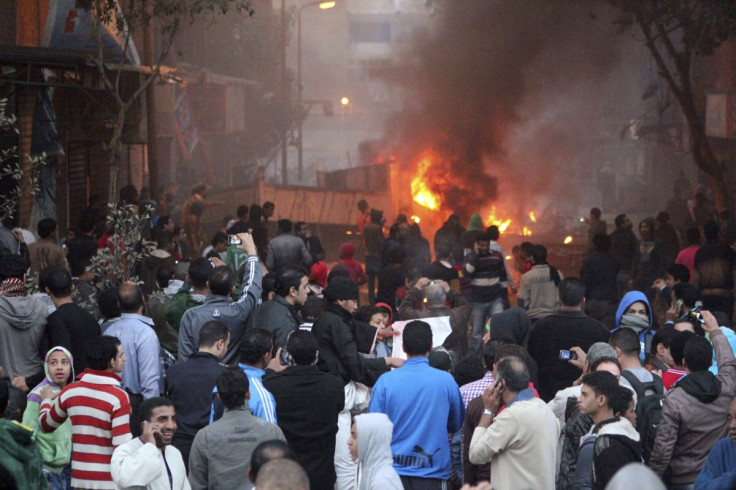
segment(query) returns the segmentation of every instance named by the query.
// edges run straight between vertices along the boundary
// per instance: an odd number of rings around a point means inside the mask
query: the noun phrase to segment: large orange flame
[[[417,167],[417,174],[413,179],[411,183],[411,191],[413,200],[422,206],[434,210],[438,210],[440,207],[440,197],[438,196],[430,190],[425,181],[426,174],[432,164],[431,158],[425,154],[420,160]]]

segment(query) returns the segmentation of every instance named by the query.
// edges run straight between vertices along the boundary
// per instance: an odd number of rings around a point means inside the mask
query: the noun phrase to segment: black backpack
[[[640,442],[644,461],[648,462],[653,449],[655,439],[658,426],[661,420],[664,389],[662,381],[659,376],[653,375],[653,381],[647,382],[641,382],[634,373],[625,370],[620,373],[632,386],[637,395],[637,402],[635,410],[637,418],[636,423],[636,429],[640,436]]]

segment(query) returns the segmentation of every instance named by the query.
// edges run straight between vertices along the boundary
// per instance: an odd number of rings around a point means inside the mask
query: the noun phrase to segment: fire
[[[532,234],[532,232],[527,226],[523,227],[522,234],[524,236],[531,236]]]
[[[423,157],[418,164],[417,175],[411,182],[411,191],[414,201],[424,207],[434,210],[438,210],[440,206],[440,198],[430,190],[424,180],[426,172],[428,171],[432,163],[429,157]]]
[[[418,216],[412,215],[410,219],[415,223],[419,224],[421,222],[421,218]]]
[[[498,227],[501,234],[507,231],[512,222],[511,218],[507,219],[503,219],[496,216],[496,207],[494,206],[490,209],[490,213],[486,221],[490,223],[490,225],[494,225]]]
[[[535,215],[534,211],[530,211],[529,214],[529,219],[534,223],[538,222],[537,221],[536,215]]]
[[[572,243],[573,241],[573,237],[568,235],[569,236],[566,236],[563,243],[567,245]]]

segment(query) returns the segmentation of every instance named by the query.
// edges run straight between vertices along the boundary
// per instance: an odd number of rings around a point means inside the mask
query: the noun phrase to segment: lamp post
[[[301,15],[303,10],[308,7],[317,6],[323,10],[335,7],[336,1],[316,1],[304,5],[299,8],[297,14],[297,25],[298,29],[297,38],[297,101],[299,110],[298,131],[297,140],[298,138],[298,179],[301,184],[303,177],[303,142],[302,138],[303,128],[303,117],[302,113],[303,109],[302,90],[301,74],[302,70],[301,25]]]

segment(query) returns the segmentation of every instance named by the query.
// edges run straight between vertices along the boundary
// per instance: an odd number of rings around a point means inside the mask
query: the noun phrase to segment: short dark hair
[[[691,227],[686,230],[686,240],[689,245],[698,245],[701,239],[700,230],[696,227]]]
[[[194,287],[198,289],[205,289],[207,286],[207,282],[210,274],[213,270],[213,266],[209,259],[203,257],[199,257],[191,261],[188,271],[189,280]]]
[[[625,355],[637,355],[641,348],[639,337],[633,329],[626,327],[617,330],[610,335],[608,343],[615,348],[619,348]]]
[[[545,246],[540,244],[535,244],[532,248],[531,254],[535,264],[542,264],[546,263],[547,257],[547,250]]]
[[[477,235],[475,239],[475,242],[488,242],[492,240],[490,234],[486,232],[482,232]]]
[[[685,346],[689,339],[695,335],[694,333],[686,330],[687,331],[676,331],[669,345],[670,353],[674,363],[679,366],[683,365],[684,352]]]
[[[104,319],[107,319],[119,317],[121,314],[120,306],[118,300],[118,290],[114,287],[110,287],[105,289],[104,289],[97,294],[97,304],[101,314]]]
[[[317,359],[318,345],[316,338],[312,332],[301,330],[294,330],[289,336],[287,342],[287,351],[297,365],[311,365]]]
[[[704,223],[703,228],[703,233],[706,239],[710,241],[718,239],[719,229],[719,225],[712,220],[709,220]]]
[[[288,233],[290,232],[292,228],[292,224],[290,220],[288,219],[279,219],[277,223],[278,228],[281,233]]]
[[[563,306],[574,307],[581,305],[584,299],[586,287],[584,282],[580,278],[574,277],[568,277],[561,280],[558,289],[558,296]]]
[[[313,322],[320,316],[324,309],[324,300],[318,296],[310,295],[300,309],[300,314],[304,322]],[[369,319],[367,323],[371,320]]]
[[[266,208],[272,209],[270,208],[275,208],[275,204],[273,202],[269,201],[265,201],[263,205],[264,210]]]
[[[276,280],[273,273],[269,273],[262,277],[262,291],[261,298],[262,302],[268,301],[268,297],[271,292],[275,292],[275,286]],[[243,267],[246,265],[244,263]]]
[[[673,296],[682,301],[684,305],[690,308],[694,308],[697,302],[700,301],[701,297],[700,293],[696,287],[687,282],[681,282],[673,286],[672,290]]]
[[[687,365],[688,370],[692,372],[697,371],[707,371],[712,364],[713,348],[709,341],[699,335],[695,335],[688,339],[685,345],[683,357],[684,361]]]
[[[518,393],[529,387],[530,379],[530,374],[527,366],[523,359],[515,356],[511,356],[499,361],[496,365],[496,371],[498,378],[505,380],[506,389],[511,392]]]
[[[205,348],[214,346],[219,340],[227,340],[229,337],[229,330],[225,324],[218,320],[209,320],[203,324],[199,332],[199,348]]]
[[[499,229],[497,225],[491,225],[487,228],[486,233],[492,241],[496,241],[500,238],[500,233]]]
[[[690,274],[689,270],[686,265],[676,263],[672,263],[667,265],[665,269],[666,273],[670,274],[676,281],[683,283],[687,283],[690,279]]]
[[[583,376],[582,383],[593,389],[596,397],[602,395],[606,397],[606,403],[609,408],[613,408],[613,403],[618,395],[619,382],[614,375],[606,371],[596,371]]]
[[[626,218],[626,215],[624,214],[620,214],[616,216],[614,220],[614,223],[617,228],[621,226]]]
[[[159,396],[144,400],[139,407],[139,416],[141,421],[147,421],[151,422],[151,418],[155,409],[161,407],[175,406],[174,405],[173,401],[168,398]]]
[[[616,395],[613,400],[611,404],[611,408],[613,409],[614,415],[618,414],[622,416],[628,411],[630,404],[633,400],[633,392],[628,388],[624,386],[619,385],[616,391]]]
[[[51,236],[55,232],[57,225],[56,221],[50,218],[46,218],[39,221],[37,227],[38,233],[40,238],[47,238]]]
[[[103,371],[107,370],[110,366],[111,361],[117,358],[118,346],[122,344],[119,339],[113,336],[102,335],[90,339],[85,346],[85,357],[89,368],[94,370]]]
[[[596,233],[592,238],[593,245],[596,251],[602,253],[606,253],[610,251],[612,245],[610,237],[605,233]]]
[[[403,332],[403,344],[404,350],[408,356],[426,355],[432,348],[432,333],[430,325],[426,322],[419,320],[414,320],[405,325]]]
[[[245,399],[246,394],[249,390],[249,383],[248,378],[244,371],[238,366],[228,366],[223,369],[217,377],[216,384],[218,395],[226,410],[232,410],[243,406],[247,403]]]
[[[666,348],[670,348],[671,343],[675,336],[677,332],[672,324],[667,324],[661,328],[657,331],[652,339],[651,343],[650,352],[652,354],[656,354],[658,345],[661,344]]]
[[[295,229],[295,232],[298,233],[308,226],[309,225],[305,222],[303,221],[299,221],[294,225]]]
[[[469,383],[480,379],[484,376],[485,371],[481,362],[476,356],[470,356],[459,361],[455,366],[452,373],[455,380],[459,387]],[[440,351],[434,351],[433,349],[431,356]],[[443,353],[447,356],[449,354]]]
[[[357,204],[357,206],[360,211],[364,211],[368,208],[368,204],[366,200],[365,199],[361,199]]]
[[[72,277],[69,271],[65,268],[58,266],[52,266],[47,268],[48,270],[45,279],[45,285],[53,296],[57,298],[66,298],[72,295]]]
[[[492,339],[483,346],[482,353],[482,358],[486,369],[491,370],[493,369],[493,365],[495,362],[498,349],[502,346],[508,344],[513,343],[513,341],[509,339]]]
[[[227,243],[228,239],[228,237],[225,233],[218,231],[213,236],[211,242],[211,244],[213,247],[221,243]]]
[[[602,213],[600,209],[597,207],[592,207],[589,214],[593,217],[597,219],[599,219],[600,218]]]
[[[263,355],[271,351],[273,346],[273,338],[271,332],[262,328],[248,328],[243,335],[240,350],[240,362],[245,364],[252,365],[257,363],[261,359]]]
[[[291,268],[279,270],[276,274],[275,291],[276,294],[282,297],[287,297],[289,294],[292,287],[298,291],[303,277],[307,276],[306,272],[303,269]]]
[[[450,244],[442,241],[435,245],[435,257],[439,260],[449,257],[452,253],[452,248]]]
[[[29,266],[28,263],[21,255],[13,253],[0,255],[0,281],[1,281],[7,278],[23,278]]]
[[[511,343],[506,343],[499,346],[496,352],[495,359],[496,366],[502,360],[511,357],[517,357],[522,359],[526,359],[527,355],[525,349],[521,346],[517,344]]]
[[[249,207],[246,205],[239,205],[237,209],[236,214],[238,218],[242,218],[248,215]]]
[[[605,356],[595,360],[590,366],[590,372],[595,372],[599,370],[600,365],[607,363],[615,364],[621,372],[621,365],[617,358]]]
[[[208,277],[208,280],[210,292],[214,295],[225,296],[229,296],[235,283],[235,278],[232,269],[228,266],[219,266],[212,269]]]
[[[143,304],[144,296],[141,288],[138,284],[124,283],[118,287],[118,300],[120,307],[121,313],[136,313]]]
[[[295,455],[292,449],[285,441],[276,439],[260,442],[254,449],[250,459],[250,472],[253,480],[255,480],[261,467],[269,461],[277,459],[288,459],[295,460]]]
[[[252,204],[249,209],[249,213],[250,221],[258,221],[262,218],[263,214],[263,208],[258,204]]]

